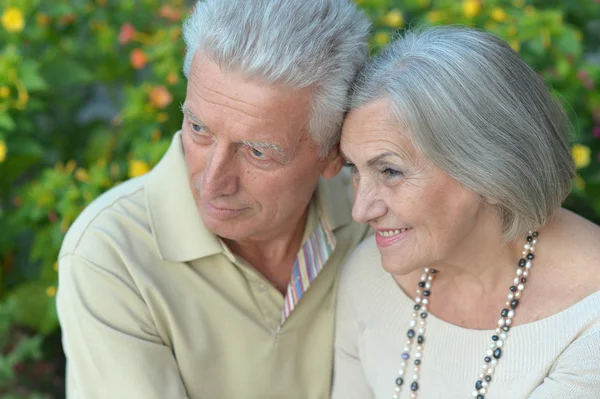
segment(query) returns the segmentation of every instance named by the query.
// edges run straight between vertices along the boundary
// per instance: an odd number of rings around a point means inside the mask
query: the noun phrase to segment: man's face
[[[250,81],[236,72],[222,72],[217,64],[202,54],[196,54],[190,72],[184,109],[182,137],[190,185],[203,222],[210,231],[224,238],[236,241],[262,241],[280,237],[289,230],[295,230],[302,218],[321,174],[327,178],[335,176],[340,170],[342,161],[335,150],[325,158],[319,157],[320,149],[312,140],[307,130],[307,122],[309,117],[311,89],[296,90],[276,85]]]

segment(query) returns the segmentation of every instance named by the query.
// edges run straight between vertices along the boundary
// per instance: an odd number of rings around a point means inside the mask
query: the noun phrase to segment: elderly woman
[[[339,291],[333,398],[514,399],[600,399],[600,227],[560,207],[570,190],[574,169],[566,137],[568,126],[566,114],[539,78],[504,41],[490,34],[466,28],[444,27],[408,32],[382,52],[359,77],[343,132],[341,146],[352,172],[356,197],[352,217],[371,226],[376,234],[356,250],[343,272]]]

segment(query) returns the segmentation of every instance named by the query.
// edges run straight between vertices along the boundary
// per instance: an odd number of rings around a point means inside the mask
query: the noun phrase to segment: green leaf
[[[41,72],[45,79],[52,87],[65,88],[77,85],[89,83],[94,80],[94,75],[82,65],[71,59],[67,58],[60,58],[44,66]]]
[[[46,82],[39,73],[38,66],[33,60],[23,61],[23,64],[21,65],[20,72],[21,78],[24,84],[27,89],[32,91],[41,90],[45,90],[49,88]]]
[[[4,112],[3,112],[1,113],[0,114],[0,131],[4,130],[5,131],[12,131],[14,130],[16,126],[13,120],[8,113]]]
[[[13,301],[15,305],[15,322],[22,324],[42,334],[48,334],[55,330],[58,326],[58,321],[55,308],[55,302],[54,297],[49,297],[47,293],[48,286],[42,282],[34,281],[30,281],[20,285],[8,294],[9,300]]]

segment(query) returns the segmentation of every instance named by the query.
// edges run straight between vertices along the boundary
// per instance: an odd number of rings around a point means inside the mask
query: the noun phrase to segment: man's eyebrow
[[[191,112],[185,105],[181,105],[181,109],[183,113],[189,117],[193,122],[203,127],[205,127],[204,123]]]
[[[278,145],[273,143],[265,142],[260,141],[258,142],[244,140],[239,142],[239,144],[247,146],[254,148],[262,148],[271,149],[283,154],[284,154],[284,150]]]

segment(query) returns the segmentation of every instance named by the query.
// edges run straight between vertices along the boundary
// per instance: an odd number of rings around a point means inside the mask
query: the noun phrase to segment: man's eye
[[[198,124],[192,123],[192,128],[195,132],[199,133],[203,131],[203,127],[202,126]]]
[[[251,148],[251,151],[253,155],[257,158],[264,158],[264,153],[254,148]]]
[[[355,164],[347,161],[344,163],[344,167],[349,168],[351,172],[352,173],[356,173],[357,169]]]

